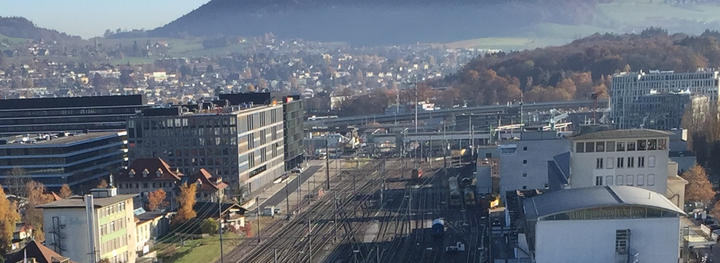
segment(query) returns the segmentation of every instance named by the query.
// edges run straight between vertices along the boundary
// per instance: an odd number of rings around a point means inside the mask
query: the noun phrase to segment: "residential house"
[[[196,211],[197,217],[199,219],[211,218],[216,220],[221,217],[222,226],[224,229],[228,229],[232,231],[236,231],[245,226],[245,218],[244,214],[246,210],[239,205],[232,203],[227,203],[207,202],[199,201],[193,206],[193,210]]]
[[[153,248],[155,240],[169,232],[170,228],[169,221],[169,213],[165,212],[146,212],[143,208],[135,209],[136,240],[136,252],[138,253],[138,257],[145,255]]]
[[[4,263],[32,262],[37,263],[78,263],[53,251],[39,242],[34,240],[32,240],[23,248],[15,253],[10,255],[5,259]]]
[[[146,200],[149,193],[160,189],[165,191],[169,197],[173,191],[174,191],[183,174],[178,171],[174,171],[170,168],[169,164],[160,158],[156,157],[138,158],[134,160],[128,168],[120,172],[116,180],[119,194],[140,194],[137,201],[141,204]]]
[[[222,177],[218,176],[212,176],[208,171],[203,168],[201,168],[197,173],[190,178],[189,182],[193,182],[197,183],[196,200],[200,201],[217,202],[219,196],[222,201],[224,198],[224,190],[229,186],[222,181]]]

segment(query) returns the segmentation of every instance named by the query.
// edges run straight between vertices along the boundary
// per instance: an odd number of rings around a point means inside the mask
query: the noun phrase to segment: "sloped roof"
[[[22,262],[26,254],[28,259],[33,257],[37,263],[51,263],[60,262],[68,258],[64,257],[41,244],[34,240],[28,242],[24,248],[8,257],[4,262]],[[69,262],[74,263],[78,263],[75,261],[70,260]],[[25,250],[27,252],[25,255]]]
[[[605,139],[620,139],[643,138],[664,137],[668,137],[674,134],[670,132],[648,129],[622,129],[620,130],[611,130],[599,131],[595,132],[583,133],[570,137],[571,140],[582,140]]]
[[[139,158],[134,160],[128,168],[120,172],[117,179],[118,182],[139,181],[179,181],[182,175],[183,174],[172,170],[169,165],[165,161],[158,157],[152,157],[150,158]],[[157,174],[158,169],[163,173],[159,178]],[[143,177],[143,172],[147,171],[147,177]],[[134,172],[133,178],[130,178],[130,172]]]
[[[191,182],[196,182],[199,180],[201,183],[196,190],[201,191],[215,191],[224,189],[228,187],[227,183],[221,182],[218,184],[215,183],[215,180],[212,180],[213,176],[209,172],[202,167],[197,173],[190,178]]]
[[[655,192],[640,188],[628,186],[599,186],[595,187],[578,188],[562,190],[544,194],[523,201],[523,205],[526,218],[531,219],[567,212],[591,208],[624,206],[632,206],[649,207],[680,214],[685,213],[665,197]]]

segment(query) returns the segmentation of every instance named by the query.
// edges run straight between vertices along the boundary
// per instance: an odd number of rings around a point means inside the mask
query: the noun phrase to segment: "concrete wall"
[[[477,188],[477,192],[481,194],[487,194],[492,193],[492,185],[491,170],[492,170],[490,166],[478,166],[476,172],[475,177],[477,180],[476,186]]]
[[[43,219],[44,225],[43,230],[46,238],[45,245],[54,251],[74,261],[85,263],[90,261],[88,247],[88,227],[85,210],[84,208],[63,208],[61,209],[43,209]],[[62,227],[53,224],[53,217],[57,217],[61,225],[63,224],[66,226]],[[59,236],[52,233],[56,231],[60,232]],[[60,249],[53,244],[57,244],[64,249]]]
[[[529,189],[544,189],[548,183],[548,176],[547,161],[552,160],[553,156],[570,150],[570,141],[563,139],[552,139],[548,140],[542,140],[512,141],[504,142],[500,147],[511,147],[515,145],[515,152],[511,153],[501,150],[500,159],[500,194],[504,200],[506,191]]]
[[[679,229],[680,225],[679,218],[622,219],[606,220],[576,220],[538,221],[536,227],[536,263],[574,263],[578,262],[591,263],[606,263],[615,261],[615,240],[616,230],[623,229],[630,229],[630,252],[637,252],[637,263],[677,263],[679,258]]]

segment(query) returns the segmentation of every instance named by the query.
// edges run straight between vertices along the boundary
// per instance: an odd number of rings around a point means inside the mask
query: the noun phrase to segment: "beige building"
[[[115,188],[106,188],[104,189],[92,189],[91,194],[80,197],[73,197],[49,203],[37,207],[43,209],[45,244],[51,249],[61,255],[83,262],[96,262],[102,259],[107,259],[113,263],[136,262],[136,233],[133,209],[133,195],[118,195]],[[92,197],[93,213],[87,213],[90,197]]]

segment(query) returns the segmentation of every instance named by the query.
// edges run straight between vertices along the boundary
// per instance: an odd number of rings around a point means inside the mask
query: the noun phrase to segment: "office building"
[[[503,200],[507,191],[534,189],[544,189],[548,187],[548,177],[547,162],[556,155],[570,150],[570,143],[561,135],[565,133],[553,131],[546,132],[533,132],[517,133],[521,140],[513,141],[504,141],[499,145],[500,153],[499,161],[500,165],[500,193]]]
[[[285,170],[288,171],[304,162],[304,156],[303,139],[305,135],[303,128],[305,112],[304,107],[304,102],[300,96],[285,96],[280,99],[283,106],[284,152]],[[266,104],[274,99],[272,97],[281,97],[271,93],[235,93],[231,94],[219,94],[220,100],[227,100],[230,105],[240,105],[243,103]]]
[[[665,122],[657,128],[667,129],[666,125],[676,125],[677,119],[670,122],[662,120],[678,115],[680,108],[684,107],[681,103],[685,100],[684,96],[662,95],[658,97],[651,96],[643,98],[648,95],[657,94],[686,93],[692,96],[705,96],[711,101],[717,101],[720,84],[718,72],[712,69],[700,69],[694,72],[676,73],[672,71],[659,71],[655,70],[648,73],[642,72],[626,72],[613,75],[610,98],[611,118],[619,129],[638,128],[632,127],[640,124],[651,125],[642,121],[644,119],[658,118],[655,120]],[[673,111],[668,114],[650,112],[655,108],[659,109],[669,107]],[[659,105],[664,100],[670,100],[673,105]],[[672,129],[681,127],[668,127]]]
[[[284,169],[283,118],[282,105],[274,103],[260,105],[252,103],[237,106],[231,105],[226,100],[213,103],[201,103],[197,105],[186,105],[169,108],[146,109],[139,115],[128,119],[129,158],[131,162],[139,158],[159,157],[168,162],[169,166],[176,167],[183,175],[195,174],[203,168],[219,176],[234,189],[244,186],[244,192],[249,193],[256,190],[282,176]]]
[[[72,187],[78,184],[99,178],[119,169],[124,165],[127,157],[127,131],[119,132],[101,132],[81,134],[47,134],[36,137],[13,136],[0,139],[0,181],[5,182],[13,171],[13,169],[21,168],[27,176],[34,180],[42,183],[49,188],[60,188],[64,183]]]
[[[601,263],[614,262],[628,263],[633,262],[676,263],[680,258],[680,218],[685,213],[660,194],[636,187],[620,186],[599,186],[593,187],[570,189],[538,195],[522,201],[524,224],[518,236],[518,254],[530,253],[519,256],[540,263],[575,262]]]
[[[103,189],[92,189],[91,194],[80,197],[73,197],[38,206],[43,209],[43,216],[45,240],[45,245],[57,253],[69,258],[85,263],[93,263],[103,259],[108,259],[110,263],[135,262],[136,258],[136,234],[132,199],[136,195],[118,195],[115,188],[107,188]],[[87,207],[93,207],[92,213],[88,213]]]
[[[0,100],[0,135],[10,135],[44,133],[70,132],[81,131],[120,131],[125,130],[126,120],[137,113],[137,111],[147,108],[147,99],[142,95],[122,95],[116,96],[71,97],[59,98],[37,98]]]
[[[682,120],[686,107],[691,103],[690,92],[678,92],[676,93],[667,93],[661,94],[657,93],[653,93],[639,97],[629,106],[629,110],[625,119],[624,123],[615,123],[627,129],[639,128],[663,130],[679,129],[682,128]]]

